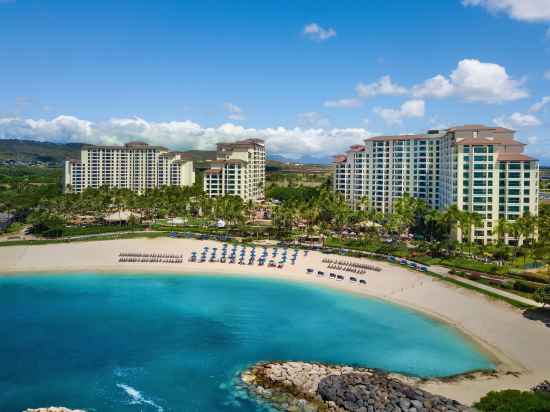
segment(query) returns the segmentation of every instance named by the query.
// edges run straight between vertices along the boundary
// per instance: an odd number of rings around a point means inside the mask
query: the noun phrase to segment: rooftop
[[[347,160],[347,156],[345,155],[337,155],[335,156],[334,157],[334,162],[337,163],[341,163],[346,161]]]
[[[469,125],[465,125],[455,126],[448,129],[446,130],[450,132],[461,131],[481,131],[481,130],[485,131],[490,130],[488,131],[503,132],[514,132],[514,130],[509,129],[501,127],[492,127],[480,124],[473,124]]]
[[[168,149],[164,147],[160,146],[152,146],[144,142],[138,141],[133,141],[127,143],[123,145],[100,145],[86,144],[82,146],[82,149],[118,149],[149,150],[154,149],[152,150],[168,151]]]
[[[369,138],[366,139],[366,141],[389,141],[410,140],[414,140],[429,139],[433,137],[433,135],[423,134],[405,134],[403,135],[388,135],[376,136]]]
[[[531,161],[538,160],[534,158],[529,156],[522,153],[498,153],[497,158],[497,160],[502,161]]]

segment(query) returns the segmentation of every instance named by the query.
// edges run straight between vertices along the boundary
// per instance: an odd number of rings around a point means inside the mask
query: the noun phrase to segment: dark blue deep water
[[[491,362],[457,332],[417,313],[377,300],[364,298],[322,288],[273,280],[220,277],[185,277],[157,275],[67,275],[0,277],[0,412],[20,411],[28,407],[59,405],[96,411],[202,411],[254,411],[258,406],[251,400],[235,398],[232,381],[239,370],[258,360],[303,360],[354,364],[425,376],[440,376],[493,367]]]

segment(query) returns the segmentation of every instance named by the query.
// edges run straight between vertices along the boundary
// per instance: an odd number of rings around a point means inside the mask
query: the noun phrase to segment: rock
[[[356,412],[463,412],[471,410],[450,399],[428,393],[416,387],[415,384],[418,380],[388,374],[371,369],[298,362],[284,362],[259,364],[244,372],[242,382],[250,392],[279,409],[291,411]]]
[[[72,410],[64,407],[45,407],[47,408],[27,409],[22,412],[86,412],[83,410],[79,410],[81,409],[76,410]]]

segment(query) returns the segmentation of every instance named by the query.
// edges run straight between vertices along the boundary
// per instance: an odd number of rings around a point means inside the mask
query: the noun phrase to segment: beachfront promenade
[[[507,304],[443,281],[436,277],[387,262],[309,252],[299,251],[293,265],[290,258],[296,253],[289,248],[287,261],[278,268],[283,249],[279,248],[276,259],[272,259],[273,247],[266,247],[267,256],[264,266],[258,266],[258,259],[264,252],[263,247],[257,247],[255,264],[248,265],[252,248],[246,248],[244,263],[239,265],[240,245],[235,252],[237,263],[220,262],[224,246],[221,242],[186,239],[158,238],[154,239],[134,239],[24,246],[0,247],[0,274],[65,272],[70,273],[161,273],[178,275],[193,274],[207,274],[213,276],[267,277],[313,285],[319,287],[329,287],[353,293],[380,298],[420,311],[452,325],[471,337],[498,362],[498,373],[493,376],[425,384],[424,389],[467,403],[473,402],[490,390],[514,388],[527,389],[547,379],[550,368],[548,349],[550,330],[543,322],[528,319],[523,312]],[[166,254],[171,259],[178,259],[178,263],[142,262],[119,262],[122,253]],[[356,270],[367,264],[381,270],[367,270],[362,274],[330,269],[338,260],[356,264]],[[194,253],[200,261],[204,249],[208,247],[204,263],[189,261]],[[330,273],[345,276],[345,282],[330,278]],[[351,277],[366,280],[364,284],[351,281]],[[231,247],[227,245],[226,260],[231,256]],[[217,251],[214,260],[210,261],[214,247]],[[408,325],[403,325],[405,334]],[[325,276],[318,276],[320,270]],[[269,265],[271,259],[275,265]]]
[[[463,277],[457,276],[450,273],[451,269],[441,266],[435,265],[430,266],[430,271],[439,275],[445,277],[452,279],[471,286],[480,289],[482,289],[493,294],[497,295],[528,305],[535,307],[542,307],[542,304],[531,299],[520,296],[516,294],[512,293],[487,285],[467,279]]]

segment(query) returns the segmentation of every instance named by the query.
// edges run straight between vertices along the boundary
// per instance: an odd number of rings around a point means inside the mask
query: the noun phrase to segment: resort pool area
[[[236,397],[231,384],[237,373],[251,363],[263,360],[297,360],[352,364],[426,377],[453,375],[473,370],[494,368],[493,363],[472,343],[455,330],[416,312],[381,301],[316,286],[270,279],[214,276],[68,274],[46,275],[0,276],[0,412],[21,412],[24,408],[55,405],[97,411],[255,411],[259,407],[253,401]]]

